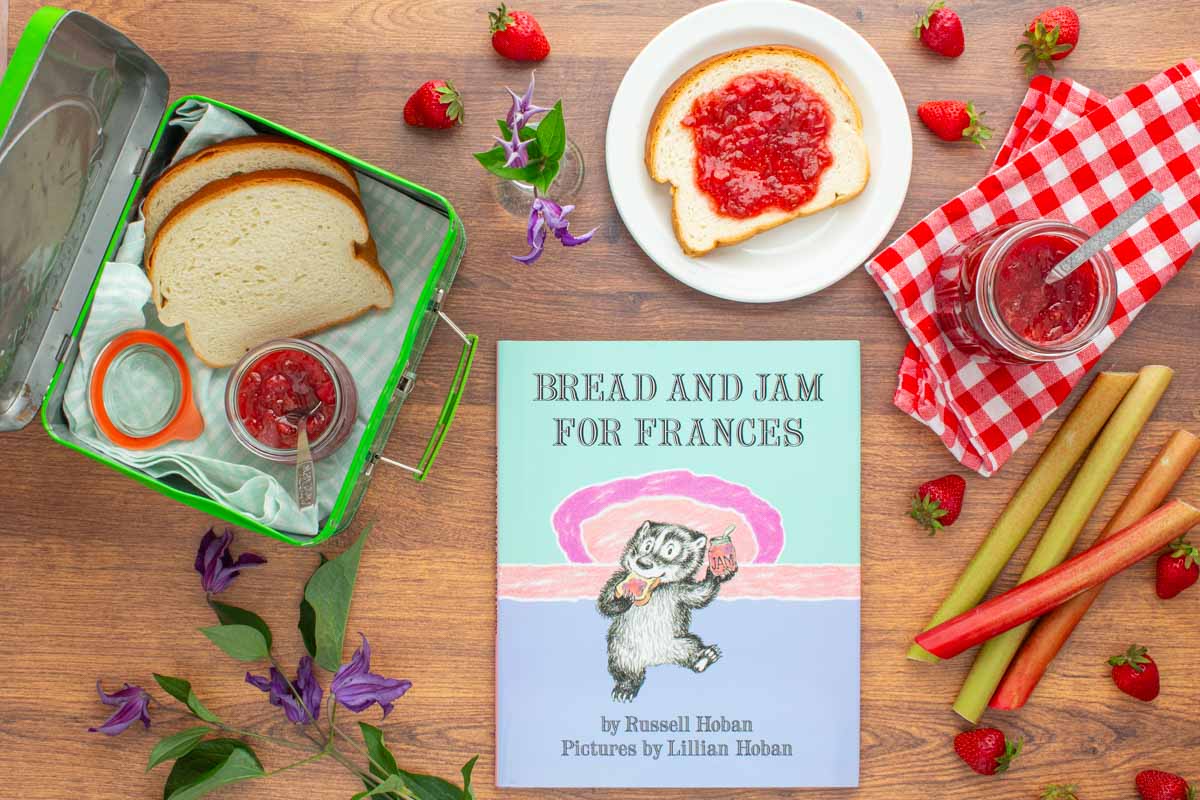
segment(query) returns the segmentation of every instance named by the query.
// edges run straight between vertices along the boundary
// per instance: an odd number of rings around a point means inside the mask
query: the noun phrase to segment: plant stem
[[[1136,380],[1135,374],[1103,372],[1099,374],[1064,422],[1018,489],[962,574],[927,626],[927,630],[979,604],[1000,574],[1072,468],[1081,457]],[[939,660],[915,643],[908,652],[908,658],[933,663]]]
[[[1103,583],[1067,602],[1043,618],[1023,645],[990,702],[990,707],[1002,710],[1015,710],[1024,706],[1048,668],[1103,590]],[[1163,447],[1097,538],[1097,544],[1149,513],[1163,503],[1174,486],[1200,452],[1200,438],[1184,430],[1177,430]]]
[[[289,770],[296,768],[323,758],[329,754],[325,749],[306,758],[284,766],[266,773],[263,777],[270,777]]]
[[[918,641],[931,652],[945,658],[953,657],[978,644],[1018,627],[1118,573],[1155,552],[1200,523],[1200,510],[1181,500],[1171,500],[1152,513],[1064,563],[919,636]]]
[[[256,738],[289,748],[309,752],[309,748],[298,742],[292,740],[231,726],[219,721],[213,722],[201,719],[189,712],[181,710],[174,705],[165,704],[151,696],[152,701],[165,712],[175,713],[190,720],[194,720],[211,727],[216,731],[220,731],[238,735]]]
[[[1141,369],[1135,382],[1111,416],[1060,502],[1019,579],[1020,584],[1029,581],[1058,565],[1067,557],[1095,508],[1172,379],[1173,371],[1166,366],[1146,366]],[[980,652],[954,704],[955,711],[970,722],[978,722],[1031,626],[1026,623],[1003,633],[987,643]]]
[[[386,767],[373,759],[368,752],[353,739],[343,731],[335,726],[332,719],[330,721],[332,732],[339,735],[349,743],[358,753],[366,758],[370,764],[376,768],[385,775],[389,774],[390,770]]]

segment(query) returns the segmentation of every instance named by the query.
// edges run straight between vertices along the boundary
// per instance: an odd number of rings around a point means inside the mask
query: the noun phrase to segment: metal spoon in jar
[[[1076,269],[1088,261],[1140,219],[1144,217],[1163,200],[1162,195],[1155,190],[1151,189],[1131,206],[1087,240],[1077,249],[1054,266],[1047,274],[1044,280],[1044,284],[1052,284],[1068,276]]]
[[[316,505],[315,467],[310,451],[307,433],[307,420],[322,407],[323,403],[319,400],[307,410],[293,410],[282,416],[286,421],[297,428],[297,443],[295,491],[300,511],[306,511]]]

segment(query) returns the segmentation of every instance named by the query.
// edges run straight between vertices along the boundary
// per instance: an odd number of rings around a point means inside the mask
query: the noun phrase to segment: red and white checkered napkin
[[[1065,398],[1144,305],[1183,265],[1200,242],[1200,65],[1189,59],[1112,100],[1069,80],[1035,77],[989,175],[927,216],[866,265],[911,337],[901,364],[895,404],[938,434],[958,461],[986,476],[995,472]],[[1094,233],[1153,187],[1164,195],[1164,203],[1109,246],[1117,266],[1118,299],[1112,321],[1098,339],[1077,355],[1034,367],[1001,365],[963,355],[941,335],[935,323],[933,280],[944,252],[980,231],[1018,220],[1045,218],[1065,220]]]

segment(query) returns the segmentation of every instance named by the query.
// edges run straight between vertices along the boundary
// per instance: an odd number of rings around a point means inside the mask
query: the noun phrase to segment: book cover
[[[516,787],[848,787],[858,783],[860,615],[859,540],[860,442],[859,345],[855,341],[689,342],[505,342],[498,351],[498,479],[497,784]]]

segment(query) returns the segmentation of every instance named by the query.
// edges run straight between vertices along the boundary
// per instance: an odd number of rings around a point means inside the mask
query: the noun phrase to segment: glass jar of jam
[[[722,535],[714,538],[709,542],[708,553],[709,570],[716,578],[721,578],[737,568],[736,552],[732,540],[732,527]]]
[[[1000,362],[1016,364],[1046,362],[1078,353],[1099,335],[1110,321],[1116,303],[1116,281],[1113,262],[1103,250],[1063,279],[1049,285],[1043,280],[1054,266],[1090,238],[1084,230],[1065,222],[1039,220],[1019,222],[985,231],[947,252],[935,280],[935,318],[941,330],[961,351]]]
[[[352,430],[357,414],[357,392],[349,370],[339,358],[321,345],[300,339],[281,339],[268,342],[248,352],[231,371],[227,381],[225,404],[228,421],[235,438],[250,451],[268,460],[284,463],[295,463],[297,453],[298,419],[309,411],[305,423],[312,459],[318,460],[330,454],[345,442]]]

